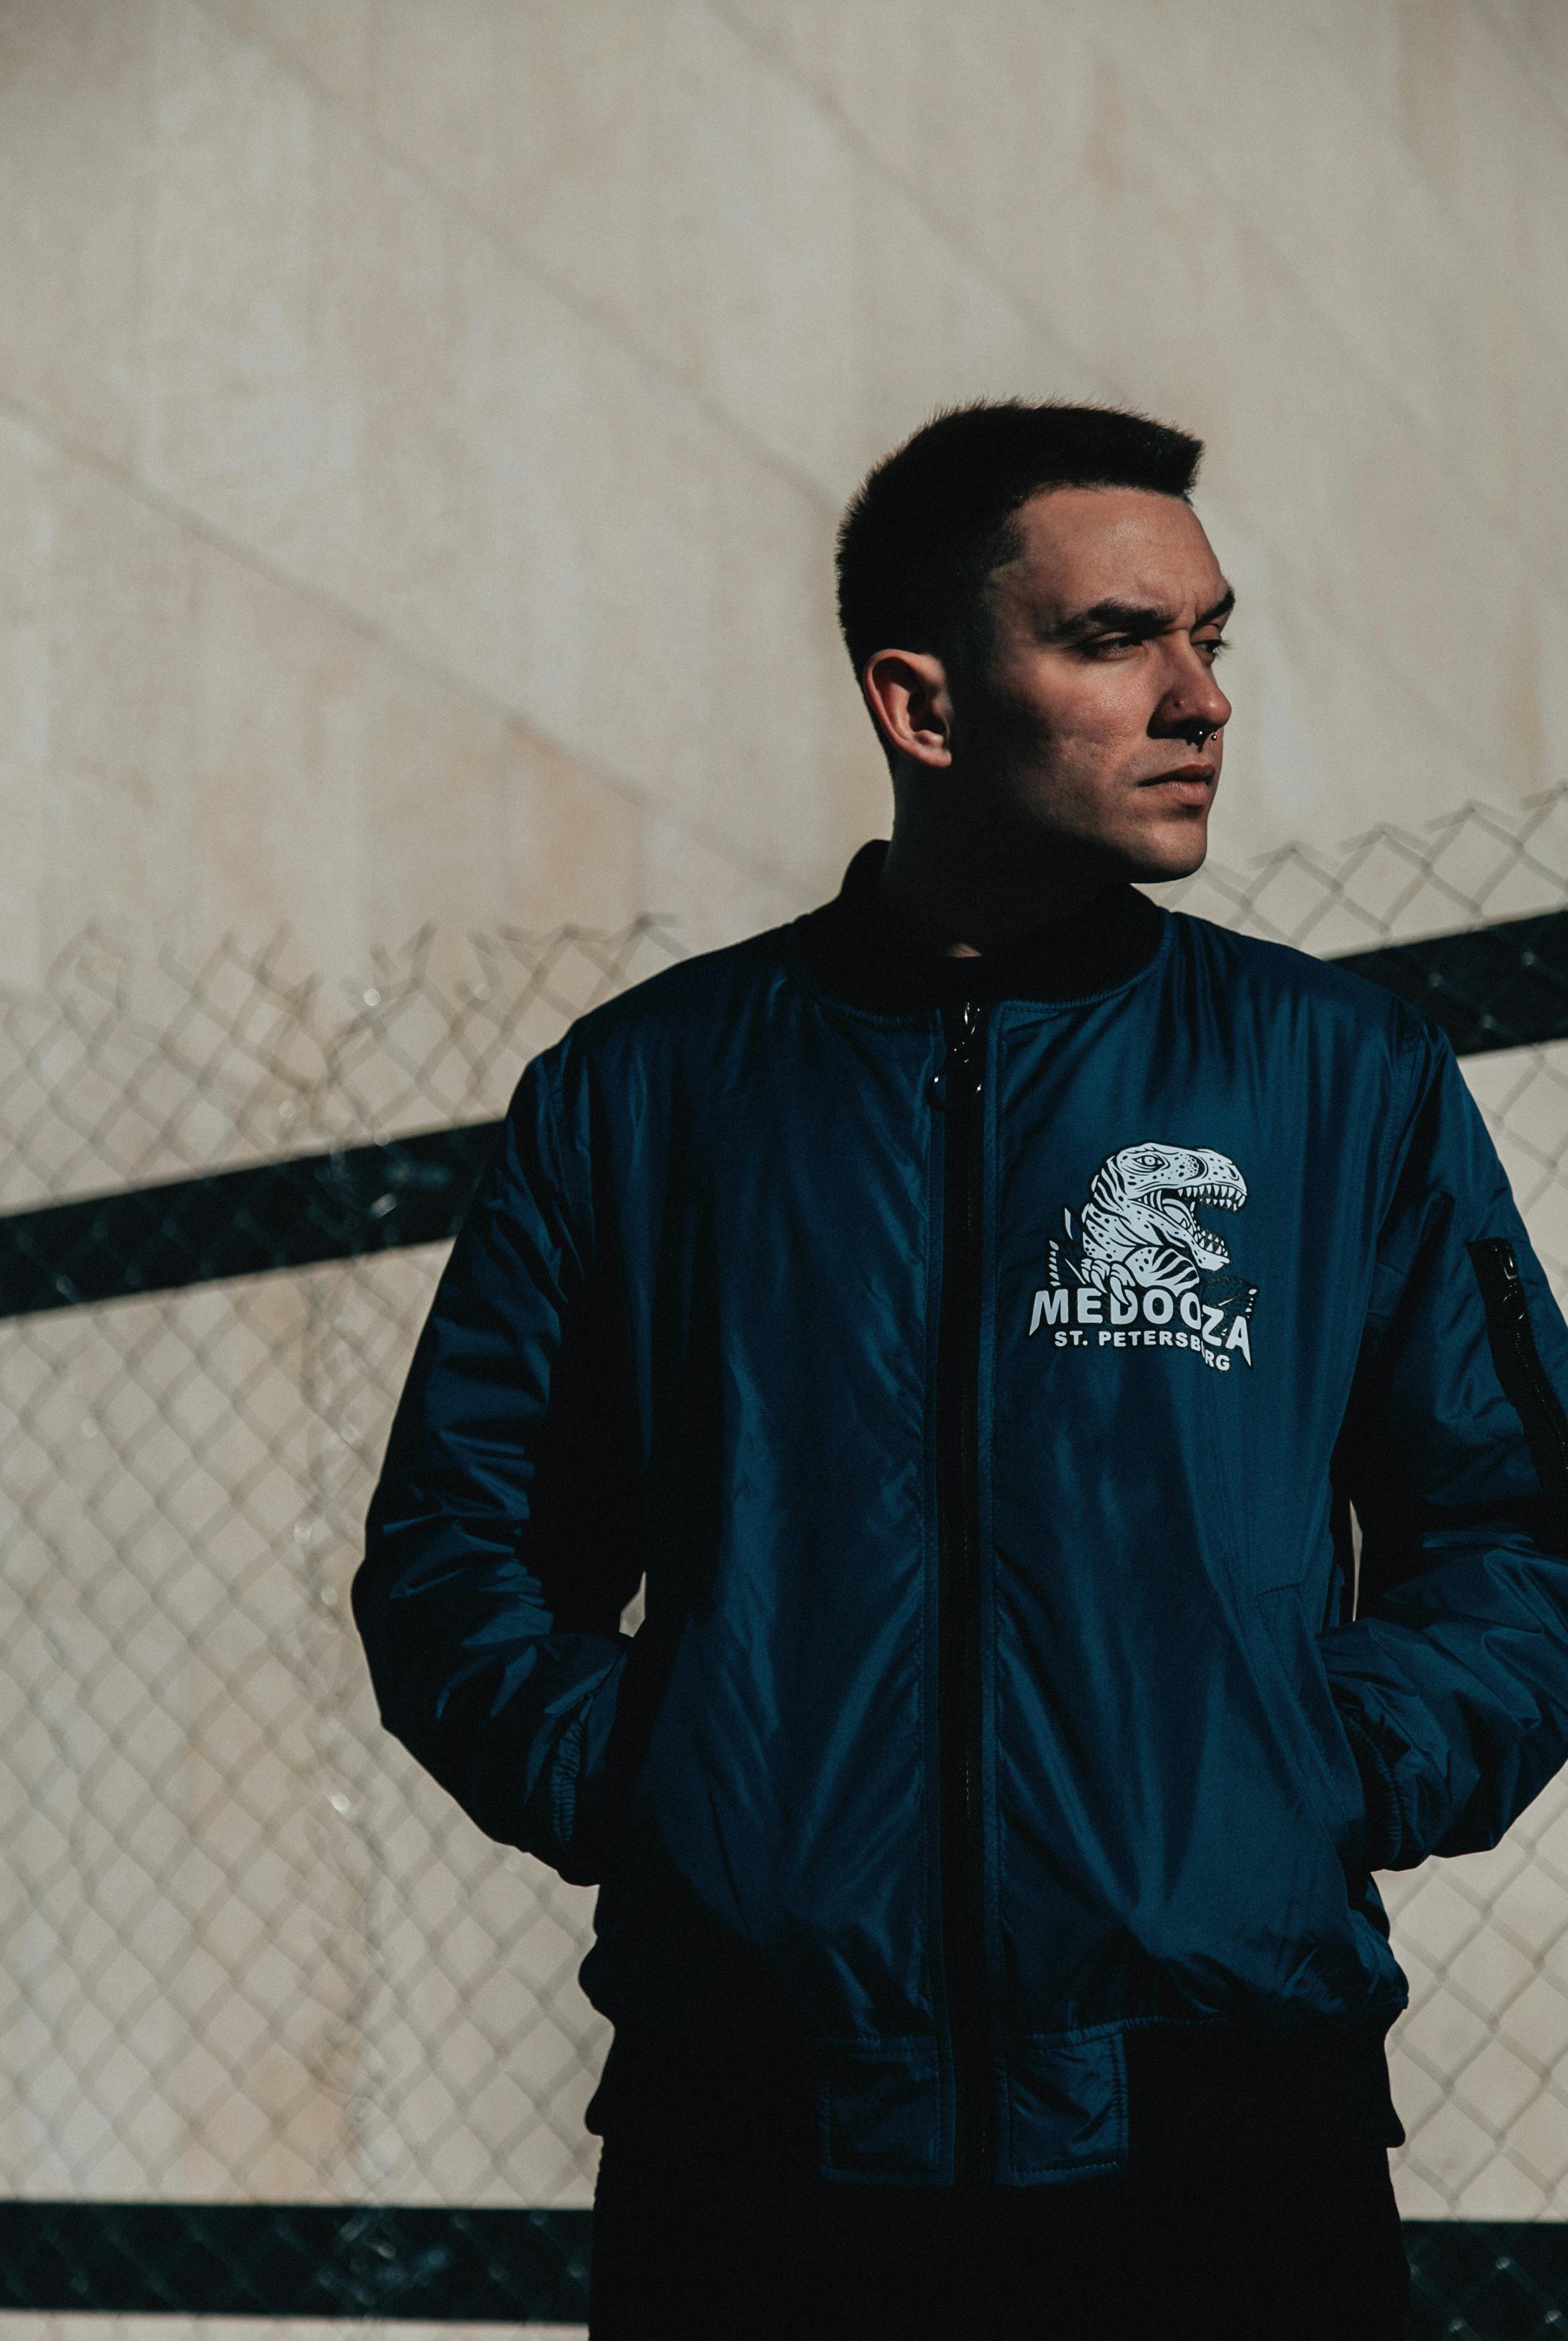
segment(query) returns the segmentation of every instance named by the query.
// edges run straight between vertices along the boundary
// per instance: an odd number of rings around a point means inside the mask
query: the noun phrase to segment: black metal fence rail
[[[303,2206],[0,2202],[0,2310],[521,2324],[581,2324],[587,2312],[591,2213],[585,2209],[462,2209]],[[1524,2341],[1568,2328],[1568,2226],[1554,2223],[1420,2221],[1404,2226],[1414,2293],[1409,2341]]]
[[[590,2213],[585,2210],[402,2208],[315,2206],[79,2203],[0,2202],[0,2309],[281,2317],[416,2319],[425,2321],[574,2323],[585,2316]]]
[[[1568,2330],[1568,2224],[1543,2222],[1406,2221],[1404,2232],[1413,2284],[1413,2307],[1407,2341],[1535,2341]]]
[[[590,2212],[581,2210],[15,2201],[0,2205],[0,2308],[40,2312],[174,2313],[512,2323],[581,2322],[586,2314]],[[445,1240],[453,1235],[501,1127],[491,1121],[74,1200],[0,1217],[0,1319],[74,1308]],[[1568,1039],[1568,911],[1348,955],[1338,962],[1408,999],[1443,1026],[1463,1055]],[[1568,2225],[1420,2220],[1405,2226],[1415,2291],[1412,2341],[1531,2341],[1568,2326]]]
[[[1560,911],[1343,956],[1333,962],[1394,991],[1442,1026],[1461,1057],[1525,1045],[1537,1045],[1568,1038],[1568,911]]]
[[[394,1141],[297,1157],[37,1208],[0,1218],[0,1319],[71,1308],[450,1240],[494,1149],[501,1123],[489,1121],[439,1130]]]

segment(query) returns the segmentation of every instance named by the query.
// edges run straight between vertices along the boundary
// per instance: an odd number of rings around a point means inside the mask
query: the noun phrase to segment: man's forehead
[[[1182,500],[1145,491],[1116,488],[1063,488],[1046,491],[1029,500],[1016,516],[1019,554],[997,573],[995,583],[1006,593],[1063,614],[1106,601],[1198,613],[1215,605],[1228,589],[1198,517]]]

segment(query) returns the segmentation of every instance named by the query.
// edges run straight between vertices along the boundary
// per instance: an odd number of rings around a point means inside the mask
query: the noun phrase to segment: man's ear
[[[944,662],[931,654],[885,649],[874,654],[865,664],[861,683],[868,709],[888,750],[930,770],[947,770],[952,763],[952,705]]]

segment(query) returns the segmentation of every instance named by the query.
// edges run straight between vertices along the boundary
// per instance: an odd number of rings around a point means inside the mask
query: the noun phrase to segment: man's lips
[[[1138,785],[1144,788],[1160,788],[1177,802],[1195,806],[1206,803],[1217,776],[1217,766],[1206,761],[1191,762],[1152,776]]]

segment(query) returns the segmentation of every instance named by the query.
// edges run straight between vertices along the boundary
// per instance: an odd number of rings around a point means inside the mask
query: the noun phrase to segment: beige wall
[[[94,919],[146,949],[297,929],[297,965],[344,975],[431,919],[451,931],[675,911],[698,943],[786,914],[830,889],[848,850],[885,823],[885,782],[831,624],[834,516],[863,467],[939,402],[986,392],[1127,398],[1211,437],[1202,507],[1243,595],[1221,858],[1536,792],[1568,775],[1568,8],[1559,0],[0,0],[0,985],[32,989],[64,941]],[[73,1878],[104,1925],[76,1924],[42,1794],[20,1859],[61,1939],[27,2024],[40,2077],[2,2144],[30,2188],[570,2197],[588,2184],[578,2112],[599,2037],[563,1977],[583,1902],[495,1857],[320,1688],[375,1445],[421,1298],[386,1264],[232,1300],[269,1370],[213,1334],[220,1295],[10,1329],[0,1395],[25,1425],[0,1499],[27,1516],[38,1778],[77,1798]],[[1568,1898],[1553,1808],[1482,1869],[1427,1872],[1399,1897],[1401,1944],[1425,1997],[1401,2038],[1412,2210],[1561,2214],[1564,1997],[1542,1964]],[[139,1716],[104,1658],[139,1588],[159,1698],[189,1634],[180,1569],[253,1571],[263,1547],[276,1575],[253,1592],[257,1645],[280,1649],[298,1898],[235,1874],[229,1993],[190,2056],[188,2004],[213,1946],[161,1872],[138,1939],[107,1844],[200,1801],[94,1768],[93,1718]],[[119,1557],[151,1463],[134,1398],[158,1368],[155,1316],[194,1395],[190,1453],[207,1469],[213,1403],[235,1415],[224,1532],[189,1518],[183,1462],[132,1564]],[[550,2099],[549,2119],[461,2097],[495,2047],[455,1908],[546,2012],[505,2083]],[[283,1076],[227,1048],[234,1118],[201,1123],[219,1155],[287,1144]],[[247,1796],[275,1778],[216,1706],[233,1783],[211,1841],[248,1862]],[[137,2023],[145,2074],[107,2057],[142,1950],[186,1993]],[[67,1116],[59,1141],[29,1126],[23,1178],[98,1185],[108,1176]],[[1520,1140],[1560,1161],[1561,1091],[1513,1089]],[[356,1797],[326,1858],[317,1714]],[[254,1477],[298,1387],[329,1438],[289,1430],[287,1488]],[[292,1980],[256,1939],[268,1925],[305,1960],[292,2016],[273,2007]],[[393,1120],[479,1110],[409,1089]],[[251,1694],[249,1646],[230,1651],[236,1716]],[[124,1449],[104,1476],[92,1409]],[[58,2014],[76,1987],[99,2029]],[[1470,877],[1472,903],[1520,909]]]
[[[1,745],[0,979],[30,987],[59,942],[89,918],[158,941],[293,925],[310,963],[344,972],[421,923],[620,921],[643,907],[678,911],[698,942],[785,914],[830,889],[848,848],[885,824],[883,779],[832,630],[829,564],[834,513],[865,464],[940,401],[981,393],[1097,394],[1137,401],[1211,436],[1203,509],[1243,593],[1224,854],[1539,789],[1568,772],[1568,18],[1545,0],[6,0],[0,8],[0,662],[9,718]]]

